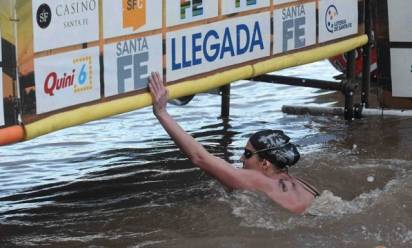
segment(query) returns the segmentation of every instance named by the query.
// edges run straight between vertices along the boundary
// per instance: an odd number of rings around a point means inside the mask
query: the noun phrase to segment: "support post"
[[[355,50],[354,50],[347,52],[347,65],[346,78],[347,79],[342,82],[346,84],[344,88],[345,100],[344,116],[345,120],[351,121],[353,119],[354,115],[354,108],[353,103],[354,91],[355,69]]]
[[[371,62],[371,47],[373,43],[372,30],[372,9],[370,0],[365,0],[365,4],[364,8],[365,14],[364,13],[365,19],[365,31],[368,36],[368,42],[363,48],[363,65],[362,80],[361,95],[361,99],[362,107],[367,108],[369,107],[369,96],[371,76],[371,70],[370,72]]]
[[[221,101],[221,118],[228,118],[230,114],[230,84],[223,86],[220,88],[222,100]]]

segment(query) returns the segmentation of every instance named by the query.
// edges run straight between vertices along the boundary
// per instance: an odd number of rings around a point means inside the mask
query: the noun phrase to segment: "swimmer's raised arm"
[[[262,187],[263,180],[261,175],[252,171],[241,170],[234,167],[226,161],[211,154],[199,143],[190,135],[183,130],[180,126],[169,114],[166,108],[168,97],[168,92],[161,79],[159,73],[152,73],[149,79],[149,88],[153,98],[153,112],[163,127],[183,153],[185,153],[192,163],[218,179],[223,184],[230,188],[237,189],[262,190],[256,187]]]

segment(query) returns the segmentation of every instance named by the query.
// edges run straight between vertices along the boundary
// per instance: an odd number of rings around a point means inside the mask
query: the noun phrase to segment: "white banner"
[[[162,0],[132,0],[134,1],[126,0],[103,0],[103,22],[104,38],[109,38],[133,34],[162,28]]]
[[[99,39],[99,0],[33,0],[32,5],[33,28],[34,40],[34,51],[36,52],[94,41]]]
[[[412,97],[412,48],[408,49],[400,48],[393,48],[390,50],[391,54],[391,64],[392,86],[392,93],[394,97]]]
[[[105,96],[111,96],[115,95],[140,89],[147,88],[148,78],[149,74],[154,71],[162,73],[162,48],[162,34],[152,36],[137,38],[106,45],[104,49],[105,85]]]
[[[388,2],[389,24],[390,41],[397,42],[412,42],[412,27],[411,23],[412,17],[412,5],[409,0],[407,4],[405,0],[390,0]]]
[[[274,12],[274,35],[273,39],[274,41],[273,54],[285,52],[312,45],[316,43],[316,3],[299,4],[281,9],[276,9]]]
[[[168,27],[177,25],[206,19],[218,16],[218,0],[167,0],[167,6],[166,4],[167,14],[166,12],[167,25]]]
[[[168,33],[166,38],[167,54],[167,80],[172,81],[198,74],[208,72],[228,66],[264,57],[270,55],[270,12],[263,13],[231,19],[219,22]]]
[[[225,0],[227,1],[222,1],[222,14],[224,15],[246,11],[264,7],[269,7],[270,5],[270,1],[268,0],[233,0],[229,1]]]
[[[358,33],[358,0],[320,0],[319,7],[319,42],[324,42]]]
[[[37,59],[34,60],[35,76],[36,100],[37,114],[43,113],[71,106],[96,100],[100,98],[99,47],[90,48]]]

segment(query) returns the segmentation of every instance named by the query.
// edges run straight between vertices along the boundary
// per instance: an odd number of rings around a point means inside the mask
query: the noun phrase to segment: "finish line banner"
[[[228,65],[233,65],[252,60],[270,56],[270,12],[233,19],[217,23],[187,29],[177,32],[168,33],[166,38],[167,50],[167,79],[173,81],[224,67]]]

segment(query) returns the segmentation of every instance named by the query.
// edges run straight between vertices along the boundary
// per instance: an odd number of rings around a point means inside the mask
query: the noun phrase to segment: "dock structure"
[[[163,79],[168,85],[170,98],[181,104],[189,102],[193,94],[219,89],[222,97],[221,117],[228,117],[230,113],[230,83],[246,79],[341,91],[345,96],[344,116],[348,121],[359,115],[361,109],[368,108],[371,77],[384,84],[385,94],[412,94],[412,88],[400,82],[405,78],[394,76],[393,67],[381,66],[380,55],[398,62],[397,54],[408,54],[409,43],[397,38],[399,33],[389,32],[391,17],[402,18],[392,13],[401,11],[399,0],[391,1],[361,0],[195,0],[154,0],[124,1],[98,0],[8,0],[0,2],[0,34],[1,38],[0,75],[0,145],[32,139],[51,132],[152,105],[152,100],[147,88],[148,76],[151,71],[162,72]],[[341,83],[316,80],[275,76],[274,71],[310,63],[328,58],[343,71]],[[360,89],[361,103],[354,102],[354,95]],[[379,63],[378,73],[370,70]]]
[[[412,89],[407,82],[412,82],[412,61],[409,55],[412,50],[412,31],[406,24],[409,17],[408,10],[412,11],[412,7],[404,5],[401,0],[387,1],[365,0],[362,13],[365,33],[368,37],[368,42],[362,47],[348,52],[330,61],[341,63],[337,68],[342,71],[342,75],[338,76],[341,82],[319,80],[308,78],[300,78],[276,75],[272,73],[258,76],[250,80],[295,86],[309,87],[340,92],[344,95],[344,107],[340,108],[311,107],[305,106],[284,106],[281,111],[292,114],[307,114],[322,115],[326,114],[337,115],[343,115],[346,120],[350,121],[363,116],[380,115],[403,116],[411,116],[412,100]],[[375,96],[374,103],[370,104],[371,99],[370,95],[371,83],[373,77],[374,88],[382,92],[379,96]],[[354,98],[357,94],[358,99]]]

